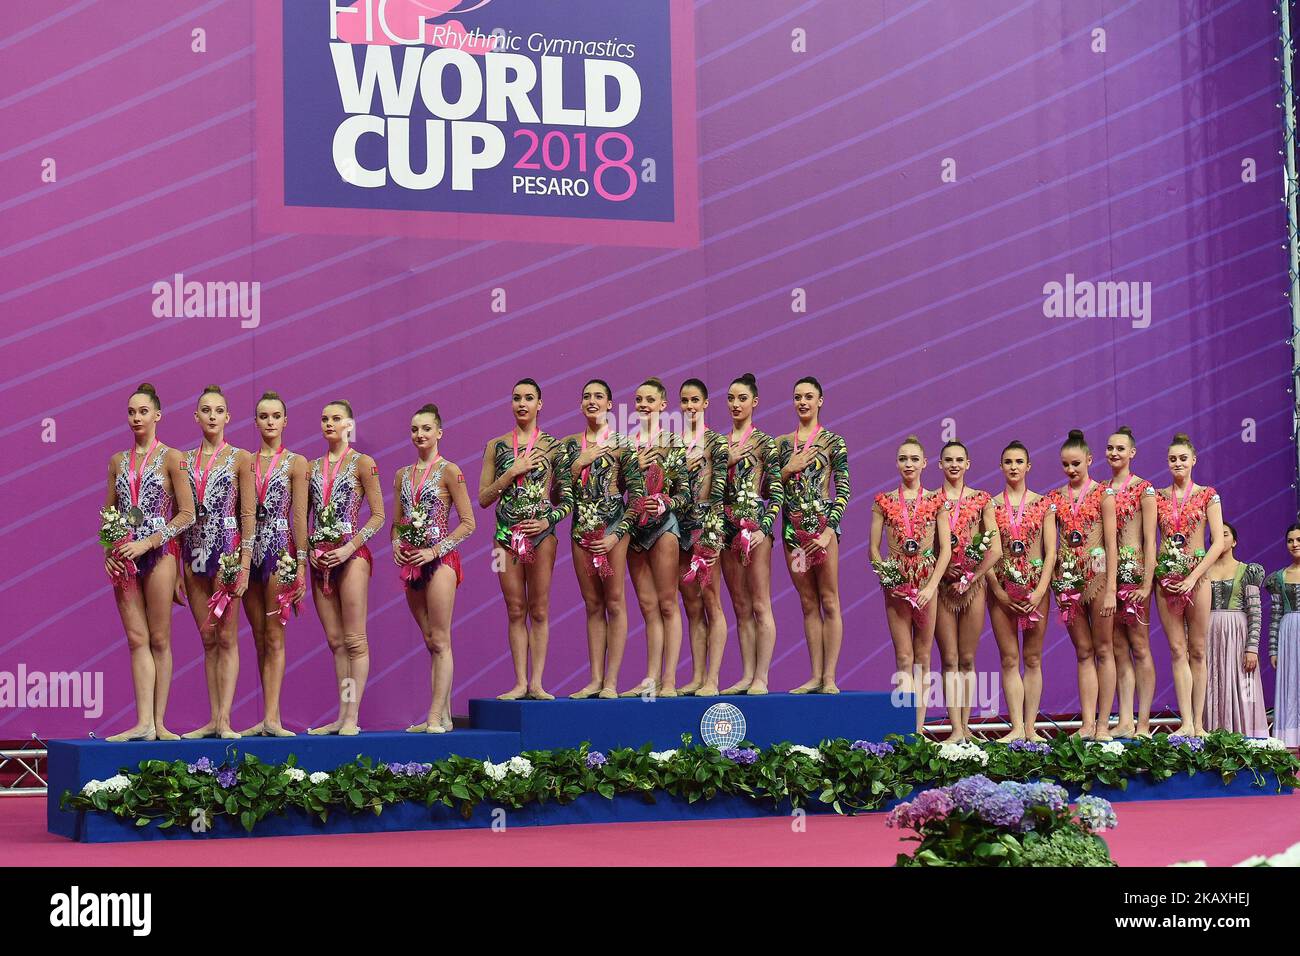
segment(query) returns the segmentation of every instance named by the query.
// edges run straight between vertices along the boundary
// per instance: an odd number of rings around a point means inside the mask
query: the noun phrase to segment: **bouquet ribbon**
[[[509,549],[516,555],[516,560],[528,564],[535,560],[536,552],[531,539],[520,530],[520,525],[515,525],[510,527]]]
[[[278,615],[279,622],[282,626],[287,625],[291,608],[297,614],[297,608],[291,591],[287,589],[279,590],[276,596],[277,605],[277,609],[267,613],[268,617]]]
[[[682,576],[683,582],[689,583],[697,580],[701,588],[708,587],[712,579],[712,568],[708,559],[716,556],[717,552],[712,549],[702,548],[698,546],[694,549],[687,571]]]
[[[1140,585],[1134,584],[1120,584],[1117,590],[1117,596],[1126,624],[1132,625],[1137,624],[1145,625],[1148,623],[1142,620],[1141,616]]]
[[[911,606],[913,620],[918,626],[925,627],[926,613],[919,603],[919,586],[913,582],[909,582],[891,589],[891,596],[904,601]]]
[[[204,623],[202,630],[206,630],[215,621],[219,622],[233,599],[233,592],[230,585],[223,580],[218,585],[208,602],[209,614]]]
[[[410,564],[403,564],[400,569],[399,578],[404,588],[410,588],[415,581],[419,580],[422,572],[420,567]],[[404,554],[413,554],[415,549],[410,548],[405,541],[399,542],[399,550]]]
[[[759,526],[756,521],[750,518],[742,518],[737,524],[738,532],[731,544],[731,549],[741,560],[744,565],[748,566],[751,556],[751,551],[754,545],[754,534],[759,531]]]
[[[1057,591],[1057,598],[1060,621],[1068,627],[1078,614],[1081,608],[1082,593],[1077,590]]]
[[[637,515],[637,524],[644,526],[657,517],[662,517],[667,513],[670,502],[668,496],[661,492],[657,492],[638,498],[633,507]],[[649,509],[650,502],[657,500],[663,503],[664,509],[659,516],[652,515]]]
[[[1025,585],[1009,582],[1005,587],[1007,594],[1015,603],[1026,602],[1033,592]],[[1037,608],[1032,608],[1028,615],[1019,615],[1017,624],[1022,630],[1030,627],[1040,622],[1042,618]]]
[[[826,553],[822,548],[812,547],[828,525],[825,516],[818,516],[818,529],[816,533],[803,529],[802,524],[802,512],[791,512],[791,520],[796,523],[795,534],[796,542],[804,554],[806,566],[810,568],[822,564],[826,559]]]
[[[137,585],[138,567],[133,559],[123,559],[119,557],[118,560],[124,564],[124,569],[111,575],[111,580],[114,586],[120,588],[126,593],[130,593],[134,591]],[[131,541],[133,537],[129,534],[113,543],[113,552],[116,557],[116,548],[126,542]]]
[[[315,561],[319,561],[324,555],[329,553],[342,545],[341,541],[327,542],[314,546],[312,550],[312,556]],[[332,594],[333,590],[331,582],[331,568],[325,568],[322,573],[323,578],[322,585],[322,590],[324,594]]]
[[[1165,595],[1166,603],[1170,610],[1176,613],[1181,612],[1192,603],[1193,593],[1177,593],[1169,591],[1170,587],[1184,581],[1185,577],[1181,575],[1169,575],[1160,579],[1160,583],[1165,589]]]
[[[607,578],[613,576],[613,570],[606,554],[597,554],[592,551],[593,545],[600,542],[605,536],[605,530],[603,526],[600,528],[591,530],[583,533],[579,545],[586,551],[590,561],[588,573],[600,578]]]

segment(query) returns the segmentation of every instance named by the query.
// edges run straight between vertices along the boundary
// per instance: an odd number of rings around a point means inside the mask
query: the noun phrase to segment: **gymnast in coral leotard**
[[[426,404],[411,419],[411,439],[417,454],[416,464],[399,469],[394,484],[393,554],[409,607],[431,655],[431,701],[426,720],[407,728],[407,732],[448,733],[453,727],[450,711],[453,670],[451,624],[456,591],[464,576],[459,546],[475,531],[475,519],[461,468],[441,456],[438,449],[442,434],[442,422],[437,405]],[[450,511],[454,506],[458,522],[454,532],[450,527]]]
[[[106,555],[105,569],[114,583],[114,595],[129,645],[137,721],[132,728],[108,738],[113,741],[178,739],[163,726],[172,676],[171,623],[180,552],[178,537],[194,521],[194,505],[180,452],[161,444],[155,434],[161,415],[161,402],[152,384],[144,383],[130,396],[127,412],[134,443],[130,451],[113,455],[109,464],[105,508],[116,508],[129,528]]]

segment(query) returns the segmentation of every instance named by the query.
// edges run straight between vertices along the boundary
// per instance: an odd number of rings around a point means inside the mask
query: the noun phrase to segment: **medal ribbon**
[[[1070,511],[1073,518],[1077,522],[1081,505],[1091,490],[1094,483],[1090,476],[1088,482],[1083,491],[1076,499],[1073,490],[1067,488],[1068,500]],[[1081,530],[1076,527],[1070,530]]]
[[[210,459],[206,470],[202,467],[201,446],[196,452],[196,469],[195,473],[196,495],[197,499],[196,504],[197,509],[204,507],[206,485],[215,462],[227,445],[224,439],[221,444],[214,452]]]
[[[738,443],[728,437],[729,446],[735,448],[744,449],[755,426],[751,421]],[[735,464],[729,465],[728,478],[730,481],[734,476]]]
[[[903,527],[905,540],[914,540],[912,519],[914,514],[920,507],[924,494],[923,486],[918,485],[918,491],[912,507],[910,509],[904,496],[904,488],[901,482],[898,491],[898,498],[901,514],[900,520]]]
[[[136,466],[136,447],[132,447],[130,458],[130,467],[128,478],[132,506],[138,509],[140,496],[143,474],[153,453],[160,443],[156,436],[140,464],[138,472]]]
[[[1192,496],[1194,486],[1189,483],[1188,489],[1181,502],[1179,500],[1176,488],[1171,487],[1171,498],[1175,506],[1174,515],[1174,524],[1173,533],[1183,533],[1183,514],[1186,506]]]
[[[958,496],[954,499],[948,499],[945,490],[945,497],[951,504],[948,516],[948,523],[950,534],[957,534],[957,525],[964,496],[965,487],[963,482],[959,489]]]
[[[272,458],[264,479],[261,470],[262,454],[257,455],[254,464],[255,487],[258,505],[263,505],[269,489],[269,483],[277,465],[285,450],[282,445]]]
[[[1004,506],[1009,527],[1012,533],[1013,540],[1020,540],[1019,531],[1023,518],[1023,513],[1027,502],[1028,494],[1028,489],[1023,492],[1021,502],[1013,513],[1010,502],[1010,488],[1004,488]]]
[[[533,451],[541,432],[540,427],[536,427],[534,431],[533,435],[526,444],[524,455],[526,457]],[[517,429],[512,435],[514,460],[519,460],[519,441]],[[525,476],[521,475],[516,480],[516,484],[521,486],[524,482]]]
[[[419,507],[421,500],[421,494],[424,486],[434,467],[442,460],[442,456],[438,455],[427,467],[417,483],[413,483],[412,503],[413,507]],[[411,475],[417,474],[418,463],[412,467]]]
[[[707,426],[702,423],[695,436],[686,444],[685,449],[688,455],[700,441],[708,430]]]
[[[328,451],[322,462],[323,488],[323,496],[322,507],[328,507],[332,496],[332,492],[335,481],[350,450],[350,446],[345,444],[332,470],[331,471]]]
[[[815,441],[823,426],[819,423],[802,446],[799,445],[797,437],[797,430],[795,436],[795,450],[796,454],[801,454],[809,448]],[[797,479],[802,474],[802,470],[794,473],[793,477]]]
[[[591,466],[590,464],[582,469],[580,476],[580,484],[585,487]],[[596,439],[596,443],[600,444],[604,438],[608,436],[610,431],[609,426],[605,426]],[[588,446],[588,441],[585,428],[581,440],[581,449],[584,453]]]

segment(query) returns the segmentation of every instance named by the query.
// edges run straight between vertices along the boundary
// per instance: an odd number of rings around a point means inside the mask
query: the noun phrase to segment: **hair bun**
[[[210,384],[205,386],[201,394],[207,394],[212,393],[222,395],[224,394],[220,386],[215,384]]]
[[[740,376],[741,380],[745,381],[750,384],[756,385],[756,376],[751,372],[747,372]]]
[[[136,390],[136,393],[142,393],[156,396],[157,394],[155,387],[150,382],[145,382],[140,384]]]
[[[1081,440],[1085,438],[1083,431],[1077,428],[1075,429],[1071,429],[1068,434],[1068,438],[1072,440]]]

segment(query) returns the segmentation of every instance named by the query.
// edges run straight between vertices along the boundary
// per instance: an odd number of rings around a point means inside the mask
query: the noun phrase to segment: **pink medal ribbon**
[[[743,450],[745,447],[755,427],[751,420],[751,422],[741,437],[738,443],[729,437],[728,441],[730,447]],[[734,476],[735,464],[729,465],[728,479],[731,480]]]
[[[226,447],[224,439],[220,446],[213,452],[206,469],[203,468],[201,446],[196,451],[196,468],[194,473],[196,490],[196,512],[205,512],[204,506],[206,486],[213,467],[217,459]]]
[[[796,455],[801,454],[811,447],[815,441],[823,427],[820,422],[801,446],[799,445],[796,431],[795,440],[795,451]],[[796,479],[802,474],[802,470],[794,473]]]
[[[591,464],[582,469],[580,476],[580,484],[585,487],[591,467]],[[608,426],[605,426],[595,440],[597,445],[601,444],[604,438],[608,436],[610,431]],[[588,441],[585,429],[581,439],[581,451],[586,452],[588,445]]]
[[[1019,536],[1020,528],[1023,521],[1023,513],[1027,503],[1028,495],[1027,488],[1022,494],[1022,498],[1020,503],[1013,512],[1010,502],[1010,488],[1004,488],[1004,508],[1012,539],[1012,556],[1019,557],[1025,553],[1027,545]],[[1019,551],[1016,550],[1016,545],[1019,545]]]
[[[328,452],[322,462],[322,471],[323,485],[322,492],[323,498],[321,507],[327,507],[330,503],[335,481],[350,450],[350,446],[345,444],[331,471]]]
[[[541,433],[541,429],[539,427],[534,430],[533,436],[527,442],[524,453],[525,458],[529,456],[533,450]],[[519,441],[517,429],[512,435],[514,460],[519,461]],[[516,485],[522,485],[525,479],[525,475],[520,475],[516,480]]]
[[[128,520],[135,528],[143,523],[143,513],[139,506],[144,471],[159,444],[159,440],[155,437],[139,466],[138,471],[136,466],[137,454],[134,445],[131,451],[128,479],[131,501],[131,509],[128,513]]]
[[[903,554],[911,558],[920,552],[920,542],[914,537],[913,528],[913,517],[920,508],[925,494],[923,486],[918,485],[917,496],[913,499],[913,503],[910,508],[904,496],[904,486],[900,483],[897,495],[900,508],[900,522],[904,533]]]
[[[259,513],[257,517],[259,521],[265,520],[265,499],[269,490],[269,483],[277,465],[285,450],[282,445],[276,452],[271,460],[264,479],[261,469],[261,453],[255,458],[254,465],[255,488]]]

